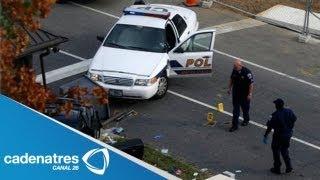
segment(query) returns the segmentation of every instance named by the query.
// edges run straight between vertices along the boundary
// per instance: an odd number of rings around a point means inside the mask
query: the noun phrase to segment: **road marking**
[[[276,74],[299,82],[310,86],[315,88],[320,89],[320,86],[316,84],[306,81],[290,75],[283,73],[279,71],[274,70],[270,68],[265,67],[261,65],[254,63],[244,59],[231,55],[218,50],[214,49],[214,52],[218,53],[225,56],[235,59],[239,59],[243,62],[259,68]]]
[[[59,52],[63,54],[74,58],[82,61],[89,60],[76,55],[70,53],[62,50],[59,50]]]
[[[208,108],[217,111],[219,110],[215,107],[205,103],[192,98],[186,96],[176,92],[169,90],[168,89],[168,93],[172,94],[173,95],[177,96],[181,98],[197,104]],[[320,146],[318,146],[314,144],[310,143],[296,137],[292,137],[292,141],[293,140],[297,142],[301,143],[307,146],[311,147],[315,149],[320,150]],[[267,129],[268,128],[264,125],[257,122],[251,120],[251,121],[248,122],[254,125],[263,129]],[[232,113],[225,111],[224,111],[220,113],[222,113],[224,114],[232,117],[233,115]],[[243,120],[243,118],[241,117],[238,118],[241,120]]]
[[[91,60],[86,60],[84,61],[83,61],[70,65],[57,69],[47,72],[46,73],[46,80],[47,84],[72,76],[82,73],[87,71],[91,62]],[[36,81],[42,83],[42,78],[41,74],[36,76]],[[76,56],[71,56],[74,57],[78,57]]]
[[[222,174],[217,174],[219,175],[215,175],[205,180],[234,180],[234,178],[231,178],[227,176]]]
[[[102,14],[116,19],[118,19],[121,17],[114,15],[110,14],[96,9],[86,6],[80,4],[70,1],[70,3],[76,6],[89,10],[94,11],[94,12]]]

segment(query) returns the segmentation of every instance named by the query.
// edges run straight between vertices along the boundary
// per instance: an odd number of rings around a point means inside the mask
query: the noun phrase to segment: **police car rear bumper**
[[[121,98],[134,99],[149,99],[155,95],[158,89],[158,85],[159,83],[158,81],[152,85],[148,86],[120,86],[107,84],[97,81],[96,83],[103,87],[103,88],[108,89],[109,93],[109,97]]]

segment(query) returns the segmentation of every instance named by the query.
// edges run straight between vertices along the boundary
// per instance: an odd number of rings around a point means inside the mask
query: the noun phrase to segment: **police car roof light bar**
[[[154,17],[158,18],[167,19],[170,17],[170,12],[161,12],[146,10],[139,9],[135,8],[132,8],[128,7],[130,8],[125,8],[123,11],[124,15],[134,15],[147,16]]]

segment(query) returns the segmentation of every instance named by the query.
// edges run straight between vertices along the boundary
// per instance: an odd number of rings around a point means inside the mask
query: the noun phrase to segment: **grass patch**
[[[147,144],[145,144],[144,148],[144,152],[143,161],[158,168],[168,172],[173,175],[182,179],[187,180],[195,179],[200,180],[204,180],[214,175],[208,170],[201,172],[201,169],[189,163],[185,162],[186,161],[171,156],[166,154],[166,155],[162,154],[162,153],[151,146]],[[115,141],[120,142],[125,142],[127,138],[119,137],[118,138],[114,138]],[[194,173],[198,173],[198,175],[194,177]],[[180,172],[177,170],[181,170],[181,174],[177,173]]]
[[[146,145],[144,149],[144,161],[163,170],[168,172],[182,179],[186,179],[190,180],[196,178],[197,180],[202,179],[206,179],[212,176],[212,175],[209,171],[201,172],[200,169],[190,164],[183,162],[185,161],[179,160],[177,159],[167,155],[165,155],[158,151],[148,145]],[[175,173],[180,171],[177,170],[180,170],[182,174],[178,175]],[[193,176],[196,171],[198,174],[197,176]]]

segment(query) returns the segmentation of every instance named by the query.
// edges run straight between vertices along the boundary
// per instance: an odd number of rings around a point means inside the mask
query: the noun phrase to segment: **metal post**
[[[44,66],[43,57],[48,56],[50,54],[50,50],[48,49],[43,53],[41,53],[39,57],[40,57],[40,61],[41,69],[42,77],[43,85],[46,89],[46,78]]]
[[[304,23],[303,32],[301,32],[305,35],[309,35],[309,21],[311,10],[311,8],[312,0],[306,0],[306,9]]]
[[[306,4],[305,15],[303,28],[301,33],[298,38],[299,43],[300,42],[304,42],[304,43],[308,41],[309,40],[311,36],[310,37],[309,24],[310,14],[312,11],[312,0],[306,0]]]

